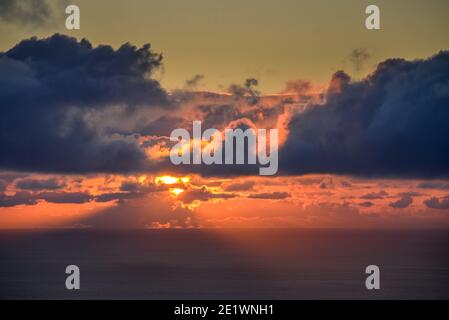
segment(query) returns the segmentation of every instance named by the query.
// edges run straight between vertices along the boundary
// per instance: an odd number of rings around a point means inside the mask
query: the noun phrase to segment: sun
[[[175,177],[166,175],[164,176],[160,176],[155,178],[155,182],[156,184],[160,184],[171,185],[181,183],[186,183],[190,182],[190,177]]]

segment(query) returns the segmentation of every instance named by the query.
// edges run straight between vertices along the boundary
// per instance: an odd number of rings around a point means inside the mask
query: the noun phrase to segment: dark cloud
[[[332,178],[330,177],[326,177],[321,181],[319,185],[320,189],[333,189],[334,187],[334,183]]]
[[[24,173],[6,172],[0,172],[0,192],[2,192],[6,190],[8,186],[9,185],[13,183],[16,179],[22,178],[27,176],[28,175]]]
[[[360,203],[357,205],[368,208],[374,206],[374,203],[370,202],[371,201],[368,201]]]
[[[371,193],[366,194],[361,197],[361,199],[373,200],[380,199],[384,199],[387,195],[388,197],[388,193],[382,190],[382,191]]]
[[[42,192],[35,196],[36,199],[43,200],[50,203],[56,203],[58,204],[65,203],[80,204],[88,202],[92,200],[93,196],[88,193],[84,192]]]
[[[105,202],[116,201],[122,204],[126,200],[134,199],[143,197],[150,192],[148,189],[146,190],[139,190],[131,192],[117,192],[105,193],[94,196],[87,192],[81,192],[47,191],[34,193],[26,191],[21,191],[17,192],[13,195],[7,195],[0,192],[0,207],[11,207],[21,205],[33,205],[40,201],[44,201],[49,203],[64,204],[81,204],[93,201],[101,203]]]
[[[255,181],[248,180],[246,181],[233,183],[229,184],[224,187],[224,190],[230,192],[242,191],[246,191],[250,190],[254,187],[255,183]]]
[[[271,193],[261,193],[251,194],[247,197],[253,199],[267,199],[278,200],[285,199],[291,196],[290,195],[290,194],[286,192],[273,192]]]
[[[152,73],[162,64],[162,57],[152,51],[149,44],[139,48],[126,43],[116,50],[106,45],[94,47],[86,39],[80,40],[55,33],[51,38],[24,40],[8,51],[0,53],[0,135],[0,168],[28,171],[81,173],[90,172],[121,172],[138,170],[144,166],[146,155],[132,136],[101,132],[99,123],[93,122],[91,115],[97,112],[103,112],[113,107],[120,108],[127,113],[133,113],[137,108],[144,109],[158,105],[169,106],[167,95],[157,82],[151,78]]]
[[[25,179],[19,180],[17,181],[15,187],[24,190],[34,191],[43,190],[55,190],[64,188],[66,185],[65,183],[55,178],[50,178],[48,179],[40,179],[42,180],[34,179]]]
[[[391,59],[379,64],[375,72],[362,81],[350,82],[348,76],[341,72],[334,76],[324,105],[309,106],[305,111],[293,116],[289,124],[290,133],[288,139],[279,156],[281,170],[285,173],[295,174],[316,173],[348,174],[365,176],[412,177],[428,178],[433,177],[447,177],[449,173],[449,106],[449,52],[441,52],[431,58],[424,60],[407,61],[402,59]]]
[[[33,197],[31,193],[27,192],[18,192],[13,195],[6,195],[2,193],[0,193],[0,207],[12,207],[20,205],[33,205],[37,203],[37,198]]]
[[[141,184],[137,182],[131,181],[123,181],[120,188],[121,191],[132,192],[136,192],[140,190],[141,188]]]
[[[120,187],[120,191],[123,191],[133,193],[140,193],[144,194],[147,193],[165,191],[169,189],[167,185],[162,185],[164,184],[157,185],[151,182],[152,183],[141,183],[134,181],[123,181]],[[183,187],[182,183],[178,184],[170,185],[173,187]]]
[[[435,209],[445,210],[449,209],[449,196],[438,199],[440,198],[434,197],[433,197],[424,201],[424,203],[428,208]]]
[[[411,196],[407,196],[407,195],[400,198],[400,199],[389,204],[390,207],[400,209],[406,208],[409,206],[413,203],[413,199]]]

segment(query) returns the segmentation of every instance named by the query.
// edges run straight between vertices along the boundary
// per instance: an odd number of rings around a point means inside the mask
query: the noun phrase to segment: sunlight
[[[156,184],[160,184],[171,185],[179,183],[186,183],[190,182],[190,177],[177,177],[169,176],[165,175],[167,176],[160,176],[155,178],[155,182]]]

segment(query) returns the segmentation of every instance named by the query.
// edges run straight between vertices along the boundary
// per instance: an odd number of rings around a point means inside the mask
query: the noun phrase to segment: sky
[[[82,29],[70,31],[65,29],[64,1],[46,1],[52,10],[40,24],[27,23],[0,25],[3,30],[0,42],[0,50],[6,50],[22,39],[35,35],[42,38],[58,32],[81,38],[85,37],[95,45],[108,44],[116,48],[127,42],[137,45],[151,43],[156,52],[163,52],[165,60],[164,71],[159,76],[164,87],[171,89],[183,87],[185,81],[198,74],[204,75],[203,89],[216,90],[253,76],[259,80],[261,90],[266,93],[275,93],[284,89],[286,81],[293,79],[306,79],[326,84],[334,72],[343,68],[357,77],[361,77],[372,71],[376,64],[388,58],[397,57],[410,59],[427,57],[448,46],[446,31],[449,27],[447,16],[449,5],[446,0],[433,0],[429,3],[417,0],[380,0],[375,2],[381,9],[382,30],[372,33],[364,27],[366,6],[373,1],[355,0],[339,0],[338,4],[328,0],[275,0],[241,1],[237,0],[221,1],[200,0],[184,1],[180,0],[82,1],[77,0],[69,3],[80,5]],[[365,49],[369,56],[356,71],[350,58],[352,51],[360,48]]]
[[[449,228],[449,72],[448,1],[374,1],[381,8],[381,30],[366,30],[365,23],[367,1],[292,1],[288,0],[236,1],[73,1],[81,9],[81,30],[65,29],[64,1],[22,1],[0,0],[0,207],[0,228],[241,228],[264,227],[401,228]],[[174,166],[169,160],[171,131],[178,128],[190,130],[194,120],[201,120],[205,128],[262,128],[279,130],[279,172],[273,177],[261,177],[249,166]]]

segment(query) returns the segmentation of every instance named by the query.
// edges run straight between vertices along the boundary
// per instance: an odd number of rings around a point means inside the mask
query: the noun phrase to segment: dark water
[[[267,299],[381,299],[449,298],[449,231],[373,231],[329,230],[162,230],[122,231],[64,230],[58,231],[0,231],[0,299],[57,299],[77,298],[98,299]],[[79,265],[81,272],[81,291],[69,291],[65,289],[65,267],[71,264]],[[369,291],[365,289],[365,267],[371,264],[379,265],[381,272],[381,291]]]

